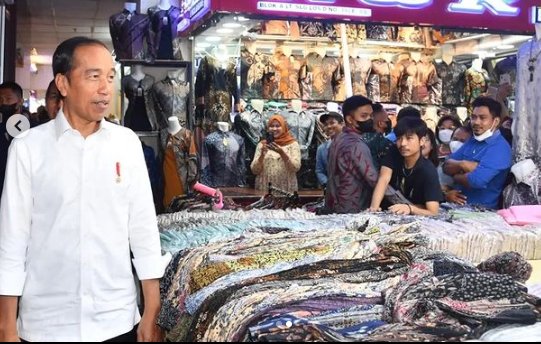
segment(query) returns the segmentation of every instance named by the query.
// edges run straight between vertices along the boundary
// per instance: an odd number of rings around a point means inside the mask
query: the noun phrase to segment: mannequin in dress
[[[135,80],[139,82],[145,78],[146,76],[146,74],[142,65],[135,65],[133,68],[131,75],[131,77]]]
[[[218,122],[217,125],[218,130],[224,133],[228,133],[230,131],[230,127],[229,123],[225,122]]]
[[[168,120],[169,124],[168,129],[169,134],[174,136],[175,135],[179,133],[182,129],[182,127],[177,117],[170,117]]]
[[[264,110],[264,106],[265,104],[264,100],[252,100],[251,103],[252,108],[258,112],[258,113],[262,114]]]
[[[291,103],[292,110],[298,114],[300,114],[303,110],[303,102],[300,100],[292,100]]]
[[[418,52],[411,52],[410,55],[411,59],[415,62],[417,63],[421,62],[422,58],[422,54]]]

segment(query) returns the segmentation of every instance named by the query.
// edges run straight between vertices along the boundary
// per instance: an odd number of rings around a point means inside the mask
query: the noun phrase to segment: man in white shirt
[[[59,46],[53,57],[55,80],[63,99],[63,108],[55,120],[29,131],[26,137],[15,139],[11,146],[8,160],[6,180],[0,213],[0,341],[75,341],[136,340],[140,342],[161,341],[161,332],[156,323],[160,308],[159,280],[163,275],[168,260],[162,256],[150,183],[140,142],[133,132],[105,121],[104,116],[114,95],[113,91],[115,71],[111,54],[102,42],[80,37],[66,41]],[[143,288],[145,310],[142,319],[138,310],[136,288],[133,276],[130,252],[134,255],[133,263]]]

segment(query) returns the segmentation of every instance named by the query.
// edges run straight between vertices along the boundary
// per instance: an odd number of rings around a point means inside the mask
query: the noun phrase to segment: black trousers
[[[133,343],[137,342],[137,332],[138,326],[136,326],[133,330],[125,334],[109,340],[105,341],[107,343]],[[28,341],[22,340],[20,341],[22,342],[26,342]]]

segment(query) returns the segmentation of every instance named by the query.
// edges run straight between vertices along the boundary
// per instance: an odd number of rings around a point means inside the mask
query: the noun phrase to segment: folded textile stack
[[[515,206],[508,209],[499,211],[498,214],[502,216],[505,220],[509,224],[517,226],[536,225],[541,225],[541,206],[537,205],[531,206]]]
[[[169,242],[176,253],[161,284],[162,306],[159,323],[166,331],[168,341],[336,341],[340,342],[377,341],[444,341],[476,339],[495,326],[512,324],[533,325],[538,321],[540,303],[521,283],[529,278],[531,267],[519,254],[508,254],[496,257],[478,267],[451,254],[434,251],[426,234],[428,226],[425,220],[387,215],[329,216],[315,218],[309,213],[276,211],[272,213],[261,212],[196,214],[176,214],[160,219],[162,235],[178,234],[187,235],[188,243]],[[235,230],[223,231],[216,240],[210,230],[201,241],[193,236],[220,224],[223,228],[238,226]],[[433,221],[438,224],[457,221],[452,216]]]

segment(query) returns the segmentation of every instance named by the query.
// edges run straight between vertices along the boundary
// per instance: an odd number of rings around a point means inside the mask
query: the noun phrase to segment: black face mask
[[[357,121],[356,129],[360,131],[362,133],[369,133],[374,131],[374,121],[371,119],[363,122],[361,122]]]
[[[16,102],[15,104],[9,105],[4,105],[0,106],[0,113],[5,117],[3,118],[8,118],[12,116],[17,112],[18,105]]]
[[[385,135],[390,135],[393,130],[392,126],[392,122],[393,121],[389,120],[388,119],[387,124],[385,131]]]

